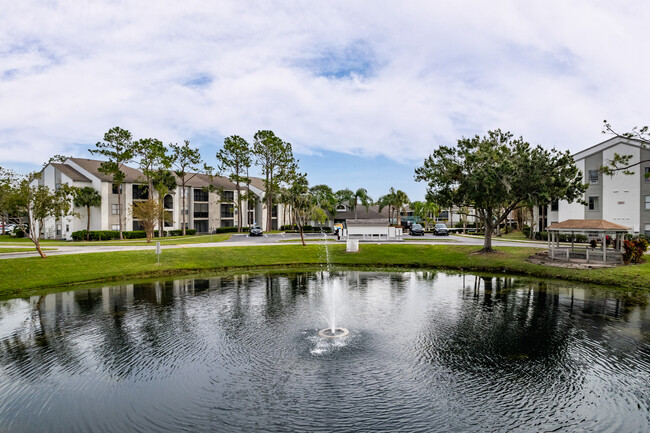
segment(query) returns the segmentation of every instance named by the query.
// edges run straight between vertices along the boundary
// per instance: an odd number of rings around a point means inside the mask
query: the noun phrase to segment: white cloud
[[[223,136],[235,134],[250,138],[257,129],[271,129],[294,145],[295,152],[337,151],[364,155],[385,155],[396,160],[418,162],[439,144],[451,144],[462,135],[484,134],[489,128],[506,128],[530,141],[575,151],[601,140],[600,125],[605,117],[623,130],[649,122],[645,101],[650,89],[646,76],[649,42],[643,31],[649,15],[642,2],[622,8],[612,2],[374,2],[206,2],[54,1],[47,3],[29,0],[4,4],[0,27],[0,145],[4,162],[41,162],[56,153],[83,153],[115,124],[131,130],[136,137],[157,137],[166,142],[189,138],[212,154]]]

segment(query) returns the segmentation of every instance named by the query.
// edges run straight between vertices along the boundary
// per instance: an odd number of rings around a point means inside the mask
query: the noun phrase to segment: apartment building
[[[584,182],[590,184],[583,198],[587,204],[571,203],[562,200],[549,206],[547,212],[548,217],[543,226],[569,219],[604,219],[630,228],[633,233],[650,235],[650,178],[646,177],[650,170],[650,149],[639,141],[618,137],[614,137],[575,154],[574,159],[578,168],[582,171]],[[609,163],[616,155],[631,155],[630,165],[634,165],[629,170],[633,174],[626,174],[620,171],[611,176],[602,174],[600,167]]]
[[[90,230],[118,230],[121,216],[124,230],[142,230],[141,222],[131,216],[130,208],[134,202],[148,200],[149,194],[145,177],[140,170],[126,166],[121,167],[126,179],[119,187],[112,182],[112,176],[100,172],[99,168],[102,161],[82,158],[70,158],[62,163],[50,163],[41,171],[41,178],[35,181],[52,189],[64,184],[81,188],[89,186],[98,191],[102,198],[100,206],[91,208],[90,217]],[[221,227],[236,227],[238,222],[236,203],[236,186],[228,178],[201,174],[193,174],[186,177],[184,206],[181,192],[180,179],[177,179],[178,187],[163,197],[158,197],[157,191],[152,191],[154,198],[161,200],[169,221],[165,223],[165,230],[181,229],[184,212],[186,228],[196,229],[198,233],[210,233]],[[71,232],[87,229],[87,212],[85,208],[74,208],[76,215],[46,221],[42,236],[47,239],[71,239]],[[264,192],[262,179],[253,178],[250,186],[242,186],[243,190],[249,189],[256,199],[242,202],[242,225],[246,227],[254,223],[266,228],[267,211],[262,199]],[[276,205],[272,211],[272,227],[276,228],[284,224],[282,205]],[[118,188],[121,188],[122,206],[118,200]]]

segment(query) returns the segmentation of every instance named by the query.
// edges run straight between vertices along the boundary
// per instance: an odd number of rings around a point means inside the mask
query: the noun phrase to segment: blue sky
[[[644,2],[572,1],[470,1],[448,2],[334,1],[230,2],[122,0],[84,2],[23,0],[3,3],[0,24],[0,165],[24,172],[36,169],[53,154],[89,157],[87,151],[114,125],[129,129],[136,138],[155,137],[167,143],[189,139],[211,163],[225,136],[237,134],[251,141],[256,130],[269,129],[291,144],[312,184],[327,183],[336,189],[366,187],[374,198],[387,192],[391,186],[406,191],[412,199],[423,199],[425,187],[413,181],[413,170],[439,145],[453,145],[459,137],[480,134],[495,128],[509,130],[534,144],[577,151],[603,140],[602,122],[605,118],[622,131],[647,123],[650,82],[647,77],[650,42],[645,30],[650,11]]]

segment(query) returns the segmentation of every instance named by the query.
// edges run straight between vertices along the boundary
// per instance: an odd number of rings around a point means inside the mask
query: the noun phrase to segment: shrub
[[[648,241],[644,238],[639,237],[631,240],[625,240],[623,244],[624,251],[623,254],[623,260],[625,264],[632,263],[640,263],[644,261],[643,257],[648,248]]]
[[[179,229],[175,230],[168,230],[167,233],[170,236],[182,236],[182,229]],[[195,235],[196,233],[196,229],[186,229],[186,235]]]
[[[531,228],[528,226],[524,226],[522,230],[523,233],[526,238],[530,238],[530,234]]]
[[[19,238],[23,238],[25,237],[25,233],[22,229],[18,228],[16,228],[15,227],[14,232],[15,237]]]

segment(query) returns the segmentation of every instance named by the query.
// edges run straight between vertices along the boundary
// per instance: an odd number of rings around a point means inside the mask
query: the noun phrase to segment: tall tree
[[[102,196],[97,190],[90,186],[86,186],[77,190],[74,196],[74,206],[79,207],[85,207],[87,211],[87,226],[86,241],[90,240],[90,215],[91,207],[96,207],[101,204]]]
[[[139,139],[133,143],[134,147],[134,156],[139,159],[139,163],[140,169],[144,175],[147,183],[149,197],[153,198],[153,191],[154,189],[153,180],[157,173],[161,169],[166,169],[171,167],[171,160],[167,153],[167,149],[160,140],[153,138]]]
[[[6,226],[10,215],[14,213],[14,207],[15,189],[19,180],[19,176],[12,170],[0,167],[0,222],[2,225],[2,229],[1,233],[3,236],[6,232]]]
[[[352,204],[354,209],[354,216],[357,220],[357,210],[358,204],[363,205],[368,212],[370,206],[373,202],[371,197],[368,194],[366,188],[359,188],[354,194],[354,199]]]
[[[389,225],[391,222],[392,214],[392,210],[395,204],[396,198],[396,193],[395,189],[391,186],[389,193],[379,197],[376,204],[377,204],[379,208],[379,213],[386,207],[388,207],[388,213]]]
[[[121,186],[125,179],[125,175],[122,169],[123,165],[133,160],[135,149],[132,139],[132,134],[127,130],[122,129],[119,127],[114,127],[107,132],[104,136],[104,142],[96,142],[96,149],[89,149],[90,154],[98,154],[103,156],[109,160],[100,164],[99,171],[107,175],[111,175],[113,184],[117,185],[119,212],[119,237],[123,240],[123,223],[125,206],[122,201],[122,190]]]
[[[183,145],[171,144],[169,146],[172,150],[171,160],[174,172],[180,180],[181,186],[181,203],[182,225],[182,236],[186,235],[186,184],[197,175],[199,170],[201,169],[202,159],[198,148],[191,148],[189,140],[185,140]],[[207,169],[204,163],[203,168]]]
[[[304,227],[308,222],[313,220],[322,223],[327,219],[327,215],[324,209],[319,206],[315,196],[310,193],[307,180],[305,174],[297,174],[292,180],[292,182],[287,190],[287,202],[293,210],[295,220],[300,232],[302,245],[306,246],[304,238]]]
[[[177,187],[177,181],[172,171],[169,170],[168,167],[159,167],[157,171],[153,173],[152,180],[153,186],[158,194],[159,215],[158,224],[159,237],[163,237],[164,224],[166,220],[166,215],[164,209],[164,198],[170,191],[173,192]]]
[[[394,200],[394,205],[396,209],[397,225],[401,225],[401,214],[404,210],[406,205],[408,205],[410,201],[406,193],[401,190],[396,190]]]
[[[236,186],[236,204],[238,211],[238,232],[241,233],[242,229],[242,183],[247,184],[251,181],[246,175],[252,163],[252,152],[249,143],[245,140],[237,135],[233,135],[224,139],[224,147],[218,151],[216,155],[218,162],[218,169],[220,172],[227,173],[228,177]]]
[[[510,132],[490,131],[486,137],[460,138],[456,147],[441,146],[426,159],[423,166],[416,169],[416,180],[428,182],[427,198],[444,206],[473,206],[485,225],[485,237],[482,252],[492,252],[491,239],[495,227],[506,219],[509,213],[526,202],[547,202],[553,199],[577,200],[582,202],[582,196],[586,190],[581,174],[569,152],[547,151],[540,146],[532,147],[521,138],[514,139]]]
[[[260,130],[254,135],[253,154],[257,165],[260,166],[264,180],[265,193],[267,212],[267,216],[266,231],[272,230],[272,212],[274,196],[279,189],[281,181],[290,178],[291,174],[296,172],[297,168],[297,161],[293,156],[291,144],[283,141],[270,130]]]
[[[14,191],[13,201],[16,211],[16,224],[31,240],[42,258],[46,257],[40,246],[40,236],[46,220],[52,218],[59,219],[72,213],[71,199],[76,189],[64,183],[54,191],[43,185],[33,185],[34,180],[39,178],[41,174],[33,173],[21,179]],[[20,217],[26,217],[26,222]]]
[[[332,218],[336,215],[337,199],[336,195],[330,187],[324,184],[320,184],[310,188],[310,193],[314,198],[318,207],[328,213]]]

